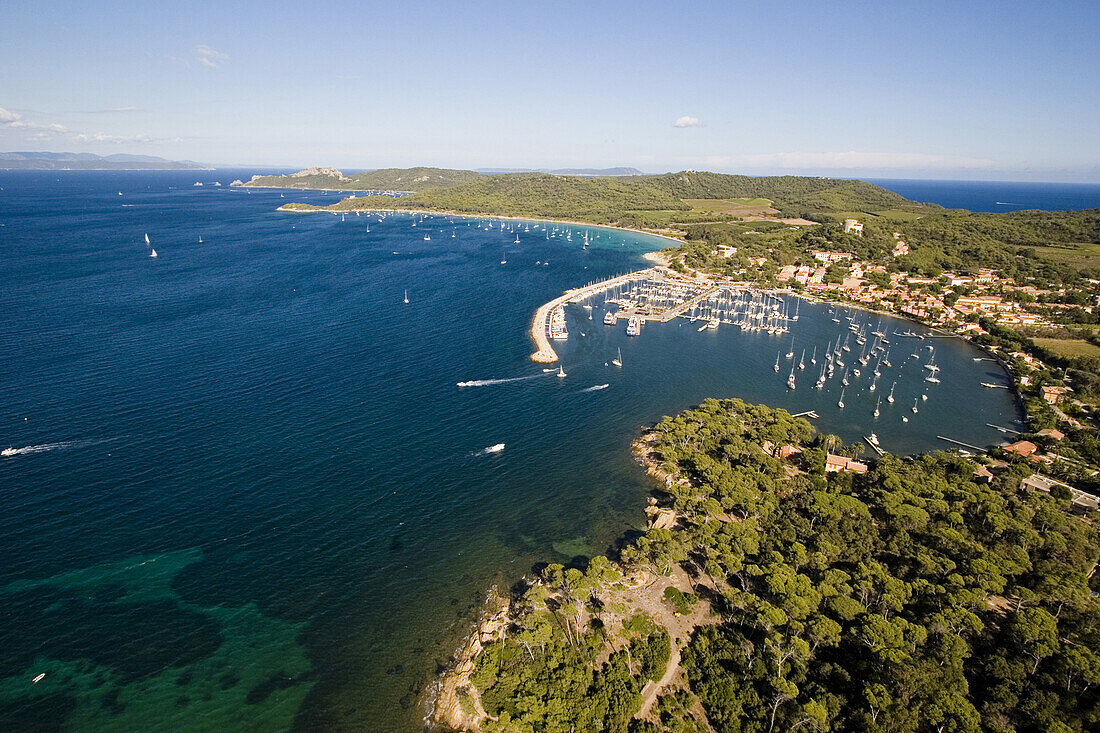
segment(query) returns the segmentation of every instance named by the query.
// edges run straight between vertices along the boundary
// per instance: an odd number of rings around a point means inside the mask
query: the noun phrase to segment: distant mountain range
[[[209,169],[209,166],[191,161],[173,161],[155,156],[120,154],[101,156],[89,153],[49,152],[0,152],[0,169],[65,170],[152,170]]]

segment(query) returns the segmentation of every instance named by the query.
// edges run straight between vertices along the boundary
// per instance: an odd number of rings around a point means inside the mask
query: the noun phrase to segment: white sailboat
[[[156,250],[151,248],[150,255],[148,255],[152,258],[154,258],[158,257]]]
[[[563,369],[564,368],[560,365],[559,364],[559,369],[556,375],[560,378],[564,378],[567,376]]]
[[[612,360],[611,362],[614,366],[618,367],[622,367],[621,350],[622,348],[618,349],[618,354],[617,358]]]
[[[837,404],[839,409],[843,409],[845,405],[844,404],[843,397],[844,399],[845,388],[842,388],[842,392],[839,399]]]
[[[151,242],[148,234],[146,233],[145,232],[144,238],[145,242],[148,246]]]
[[[403,301],[406,305],[410,302],[408,297],[407,290],[407,288],[404,292],[404,299]]]

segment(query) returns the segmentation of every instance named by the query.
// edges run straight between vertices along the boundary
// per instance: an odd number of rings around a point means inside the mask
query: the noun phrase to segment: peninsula
[[[1013,467],[993,477],[973,460],[943,453],[906,460],[885,454],[871,467],[852,458],[861,448],[815,432],[804,418],[732,399],[711,401],[652,427],[635,444],[635,453],[661,486],[649,507],[650,527],[642,537],[619,547],[612,558],[594,557],[577,566],[547,565],[505,597],[495,594],[453,669],[444,675],[431,719],[438,725],[465,731],[583,730],[657,731],[894,730],[1085,730],[1100,722],[1100,605],[1089,587],[1100,549],[1095,523],[1072,515],[1066,494],[1034,490]]]

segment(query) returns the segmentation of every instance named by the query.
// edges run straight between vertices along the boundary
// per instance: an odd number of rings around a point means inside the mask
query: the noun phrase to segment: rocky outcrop
[[[480,731],[482,722],[489,717],[481,704],[479,692],[471,682],[477,659],[486,644],[505,638],[510,621],[510,602],[493,588],[489,593],[482,615],[476,627],[457,654],[453,667],[441,677],[439,691],[430,718],[433,724],[457,731]]]
[[[351,178],[346,176],[339,170],[332,168],[311,167],[288,175],[289,178],[300,178],[317,176],[321,176],[334,178],[341,182],[348,182],[352,180]]]
[[[678,518],[676,512],[672,509],[657,506],[657,500],[651,497],[647,506],[644,511],[648,519],[648,527],[654,529],[671,529],[676,525]]]

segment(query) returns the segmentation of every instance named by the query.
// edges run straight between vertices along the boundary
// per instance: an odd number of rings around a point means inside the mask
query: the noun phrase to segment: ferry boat
[[[641,319],[636,315],[630,317],[628,323],[626,330],[626,334],[629,336],[637,336],[640,334],[641,326]]]

